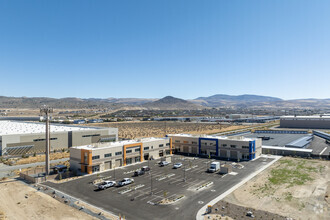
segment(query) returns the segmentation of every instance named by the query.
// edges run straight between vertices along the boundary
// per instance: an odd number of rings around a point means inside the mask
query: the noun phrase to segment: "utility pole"
[[[46,148],[45,152],[46,156],[46,162],[45,160],[46,166],[46,172],[45,170],[46,175],[49,175],[50,173],[50,138],[50,128],[49,123],[50,125],[49,118],[50,114],[53,113],[53,108],[47,107],[49,106],[44,105],[44,106],[40,108],[40,113],[45,115],[46,119],[46,128],[45,133],[46,131]]]

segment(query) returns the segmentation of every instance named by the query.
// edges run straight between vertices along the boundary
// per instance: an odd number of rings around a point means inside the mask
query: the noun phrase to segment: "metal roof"
[[[301,148],[303,148],[307,146],[311,142],[313,138],[312,135],[308,135],[308,136],[303,137],[296,140],[285,145],[285,147]]]
[[[0,136],[4,135],[19,134],[25,134],[44,133],[45,131],[45,123],[26,122],[8,121],[0,121]],[[95,129],[97,128],[87,127],[60,125],[55,125],[51,124],[50,127],[50,132],[58,132],[69,131],[84,130],[88,130]]]

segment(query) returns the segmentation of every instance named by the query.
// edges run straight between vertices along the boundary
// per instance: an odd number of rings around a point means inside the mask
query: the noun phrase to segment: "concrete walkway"
[[[234,191],[247,182],[260,173],[269,167],[281,158],[283,156],[278,156],[270,155],[272,156],[263,155],[260,157],[269,158],[274,158],[274,160],[265,166],[258,170],[252,173],[244,179],[239,183],[235,185],[231,188],[217,197],[211,201],[209,202],[199,210],[196,216],[196,220],[204,220],[205,213],[208,205],[210,205],[212,206],[221,200]]]
[[[35,163],[27,164],[11,166],[5,165],[0,166],[0,178],[8,176],[11,176],[11,173],[12,171],[21,169],[35,167],[45,165],[45,162],[39,162]],[[49,162],[51,163],[55,163],[67,161],[70,159],[68,158],[62,158],[64,159],[53,160]]]

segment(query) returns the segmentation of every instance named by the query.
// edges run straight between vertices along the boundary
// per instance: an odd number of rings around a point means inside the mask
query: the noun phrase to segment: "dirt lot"
[[[54,199],[47,195],[37,191],[31,187],[27,186],[19,181],[13,180],[7,180],[9,181],[0,182],[0,219],[20,220],[23,219],[55,219],[84,219],[88,220],[93,219],[97,219],[85,213],[64,204]]]
[[[27,158],[17,158],[7,159],[9,160],[5,161],[5,164],[10,165],[18,165],[34,163],[40,162],[44,162],[45,160],[45,156],[43,153],[42,155],[30,156]],[[70,153],[68,152],[59,152],[55,153],[51,153],[50,156],[50,160],[55,160],[64,158],[68,158],[70,157]]]
[[[273,165],[267,170],[260,174],[225,198],[224,201],[238,205],[266,211],[284,216],[288,216],[295,219],[329,219],[330,213],[330,203],[329,199],[330,187],[330,161],[312,160],[284,157]]]
[[[149,122],[117,122],[103,123],[87,124],[88,126],[107,127],[117,127],[119,131],[119,138],[128,138],[130,139],[144,137],[164,137],[165,134],[183,133],[198,134],[209,134],[227,131],[231,130],[240,129],[248,126],[241,126],[221,125],[214,123],[215,124],[205,123],[195,123],[173,122],[161,122],[151,121]],[[83,125],[86,126],[86,124]]]
[[[248,208],[241,206],[240,206],[223,201],[220,201],[213,206],[212,207],[212,211],[210,215],[212,220],[225,219],[223,220],[236,219],[247,219],[251,218],[246,215],[250,211],[254,217],[253,218],[253,219],[260,220],[264,219],[281,220],[286,220],[286,217],[265,211],[252,209],[253,208]],[[208,219],[208,215],[203,219]]]

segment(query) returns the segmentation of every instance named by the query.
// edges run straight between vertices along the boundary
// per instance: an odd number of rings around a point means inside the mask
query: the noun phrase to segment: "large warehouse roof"
[[[184,134],[168,134],[167,136],[187,137],[204,138],[216,139],[221,140],[228,140],[245,141],[252,141],[257,139],[255,138],[248,138],[241,136],[222,136],[206,135],[202,135]]]
[[[326,115],[321,115],[323,116],[318,115],[314,115],[312,116],[281,116],[280,119],[307,119],[305,120],[310,119],[314,119],[312,120],[319,119],[317,120],[322,119],[328,119],[326,120],[330,119],[330,116]]]
[[[131,140],[126,140],[114,142],[103,143],[99,143],[88,145],[79,146],[73,147],[71,148],[90,150],[96,150],[100,149],[117,147],[121,147],[125,145],[137,144],[150,142],[155,141],[157,141],[166,139],[168,138],[162,138],[148,137],[150,138],[146,138]]]
[[[27,134],[40,133],[44,133],[45,131],[45,123],[34,123],[26,122],[6,121],[0,121],[0,136],[4,135],[17,134]],[[79,130],[85,130],[96,129],[94,128],[73,126],[57,125],[51,125],[50,128],[50,132],[74,131]]]

